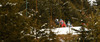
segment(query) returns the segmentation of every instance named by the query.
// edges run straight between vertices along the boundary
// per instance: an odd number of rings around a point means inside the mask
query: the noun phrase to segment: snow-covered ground
[[[80,34],[75,31],[71,29],[72,28],[78,30],[82,29],[81,28],[81,26],[76,26],[78,27],[70,27],[71,28],[68,27],[64,27],[52,29],[53,32],[58,35],[66,34],[71,33],[74,35]],[[87,30],[86,27],[85,30]]]
[[[82,26],[78,26],[74,27],[63,27],[50,29],[42,29],[39,31],[45,31],[44,35],[45,33],[50,34],[50,30],[56,34],[57,35],[65,35],[71,33],[72,35],[76,35],[81,33],[78,33],[72,29],[74,29],[80,31],[81,27]],[[31,36],[35,37],[37,32],[36,32],[35,28],[33,32],[34,32],[34,35],[28,34],[24,34],[24,36],[22,38],[25,36]],[[89,30],[85,28],[86,32],[87,31]],[[21,31],[22,34],[24,31]],[[29,32],[32,33],[32,31]],[[41,37],[40,35],[39,39]]]

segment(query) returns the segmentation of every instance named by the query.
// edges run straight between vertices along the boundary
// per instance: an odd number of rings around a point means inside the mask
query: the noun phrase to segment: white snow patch
[[[43,27],[47,25],[47,23],[45,23],[40,27]]]
[[[62,39],[60,39],[61,42],[66,42]]]
[[[7,2],[6,5],[11,5],[12,6],[17,4],[18,3],[13,3]]]
[[[96,0],[88,0],[88,2],[89,2],[91,6],[96,5],[98,4],[93,2],[96,2]]]
[[[72,33],[72,35],[76,35],[81,33],[78,33],[75,31],[71,29],[72,28],[76,30],[79,30],[80,32],[81,26],[76,26],[78,27],[70,27],[71,28],[68,27],[63,27],[51,29],[52,33],[53,32],[57,35],[68,34],[68,33]],[[44,32],[49,34],[51,32],[49,31],[50,29],[42,29],[39,31],[42,31],[47,30]],[[89,30],[85,28],[86,32],[87,31]]]
[[[1,3],[0,6],[1,7],[2,7]]]
[[[81,34],[79,33],[75,33],[77,32],[71,29],[72,28],[78,30],[82,29],[81,28],[81,26],[77,26],[79,27],[70,27],[69,29],[69,27],[57,28],[51,30],[57,35],[59,35],[71,33],[74,35]],[[86,32],[88,29],[85,28]]]
[[[19,15],[22,16],[23,16],[22,11],[18,12]]]

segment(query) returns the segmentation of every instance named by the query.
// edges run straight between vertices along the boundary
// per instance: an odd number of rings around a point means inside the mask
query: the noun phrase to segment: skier
[[[69,22],[71,21],[68,21],[67,26],[73,27],[71,23]]]
[[[56,27],[60,27],[59,23],[59,19],[57,18],[55,19]]]
[[[61,19],[60,18],[60,23],[61,27],[66,27],[66,23]]]
[[[59,25],[59,21],[56,17],[55,21],[56,25]]]

